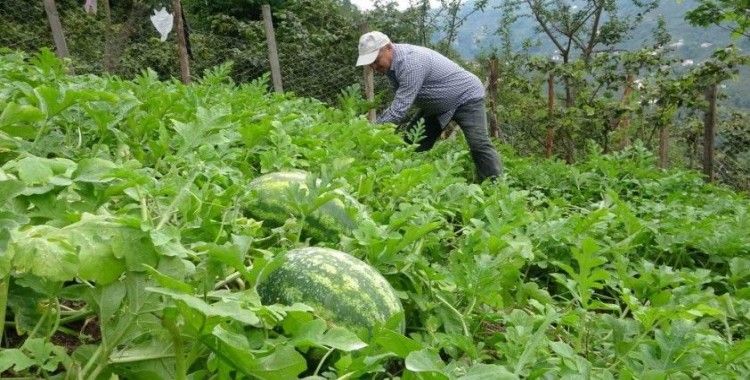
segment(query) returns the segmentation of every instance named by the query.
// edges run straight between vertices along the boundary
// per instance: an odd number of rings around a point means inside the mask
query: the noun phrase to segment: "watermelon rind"
[[[257,289],[263,303],[291,305],[295,303],[304,303],[311,307],[323,318],[334,324],[350,328],[354,330],[371,332],[374,327],[391,322],[394,318],[400,320],[399,327],[403,332],[403,307],[395,291],[385,278],[370,265],[346,253],[333,249],[318,247],[308,247],[289,251],[278,258],[270,271],[262,276]]]

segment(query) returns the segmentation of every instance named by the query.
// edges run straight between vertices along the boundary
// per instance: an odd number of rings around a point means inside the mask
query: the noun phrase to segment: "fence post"
[[[269,4],[262,4],[262,15],[264,23],[266,37],[268,48],[268,54],[271,71],[272,80],[275,92],[283,92],[282,80],[278,54],[272,18],[271,9]]]
[[[63,29],[60,20],[56,5],[55,0],[44,0],[43,2],[45,10],[50,26],[58,57],[65,58],[69,56],[69,53],[65,38]]]
[[[489,61],[489,76],[487,89],[488,95],[489,126],[489,132],[491,137],[498,138],[502,137],[497,116],[496,107],[498,87],[497,89],[498,75],[498,71],[497,67],[498,61],[494,52]]]
[[[549,124],[547,128],[546,138],[545,143],[545,155],[547,158],[551,158],[553,153],[554,131],[554,110],[555,102],[554,79],[554,73],[550,72],[548,78],[547,82],[548,98],[548,112]]]
[[[373,69],[368,65],[363,66],[363,70],[364,90],[366,99],[369,103],[374,101],[374,74]],[[374,122],[376,119],[376,111],[373,107],[368,112],[367,117],[370,122]],[[369,32],[369,27],[367,22],[363,22],[360,26],[360,30],[361,34]]]
[[[184,84],[189,84],[191,81],[189,63],[188,59],[187,44],[184,25],[182,15],[183,15],[181,3],[181,0],[172,0],[174,20],[174,24],[176,35],[178,51],[178,57],[180,68],[181,79]]]
[[[716,103],[718,87],[717,84],[712,84],[706,89],[705,94],[706,99],[708,102],[708,108],[706,111],[704,119],[704,148],[703,171],[709,182],[714,181],[714,172],[713,168],[714,156],[714,145],[716,129],[717,113],[717,107]]]

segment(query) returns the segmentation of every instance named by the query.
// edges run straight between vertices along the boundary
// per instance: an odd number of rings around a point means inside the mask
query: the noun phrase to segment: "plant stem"
[[[467,326],[462,314],[443,298],[439,295],[435,293],[435,297],[440,301],[453,312],[456,314],[460,321],[464,332],[464,336],[471,337]]]
[[[60,324],[64,325],[68,323],[77,321],[83,319],[95,313],[91,310],[84,310],[82,311],[78,311],[74,314],[68,315],[60,319]]]
[[[329,355],[334,351],[334,348],[332,346],[321,359],[312,377],[317,377],[318,374],[323,364],[326,360]]]
[[[60,311],[61,313],[59,299],[55,298],[56,309],[55,316],[55,322],[52,329],[51,329],[46,337],[48,341],[54,334],[57,330],[59,328],[61,319],[60,313]]]
[[[88,372],[91,367],[98,359],[103,349],[103,345],[99,345],[92,356],[80,372],[78,377],[80,380],[84,380],[88,378],[84,376],[87,372]]]
[[[163,317],[163,325],[169,332],[172,338],[174,348],[175,364],[175,380],[185,380],[187,368],[186,369],[185,357],[183,351],[183,340],[180,331],[175,322],[172,318]]]
[[[6,277],[5,279],[0,280],[0,347],[2,344],[2,340],[4,333],[7,302],[9,285],[10,279]]]
[[[172,214],[182,200],[189,191],[190,186],[194,183],[200,173],[201,172],[196,172],[187,182],[180,190],[178,194],[174,198],[173,202],[169,206],[167,210],[165,211],[155,229],[160,230],[169,220]]]
[[[145,196],[141,190],[140,186],[136,186],[136,191],[138,195],[139,198],[141,215],[142,222],[146,223],[150,221],[149,215],[148,208]]]

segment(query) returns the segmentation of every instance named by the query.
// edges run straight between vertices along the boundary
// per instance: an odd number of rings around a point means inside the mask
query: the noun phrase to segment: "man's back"
[[[424,47],[407,44],[394,44],[393,62],[387,75],[395,89],[399,88],[405,83],[419,83],[414,104],[427,114],[432,114],[447,122],[457,107],[469,101],[483,98],[485,94],[483,85],[477,77],[446,57],[435,51]]]

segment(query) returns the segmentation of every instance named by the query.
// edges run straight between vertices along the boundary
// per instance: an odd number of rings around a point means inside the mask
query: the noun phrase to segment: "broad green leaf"
[[[445,364],[437,353],[427,348],[421,350],[412,352],[407,355],[405,359],[405,363],[406,369],[415,372],[441,372],[445,368]]]
[[[519,378],[501,365],[477,363],[467,370],[466,374],[457,378],[457,380],[515,380]]]
[[[375,334],[374,342],[380,345],[384,350],[392,352],[402,358],[405,358],[412,352],[421,350],[424,347],[420,343],[403,335],[393,331],[385,329],[382,329]]]
[[[0,130],[4,131],[11,136],[29,139],[34,138],[38,132],[34,124],[39,121],[44,120],[45,116],[43,112],[38,108],[31,105],[21,105],[12,102],[7,104],[0,115]]]
[[[12,368],[13,371],[20,372],[32,367],[36,362],[27,356],[19,349],[2,349],[0,352],[0,373]]]
[[[259,358],[253,365],[250,372],[253,375],[261,379],[274,380],[283,380],[297,378],[299,374],[307,369],[305,358],[292,347],[287,345],[277,346],[275,350],[269,355]]]
[[[26,157],[17,162],[17,167],[19,178],[27,185],[47,184],[54,174],[46,159],[38,158],[40,157]]]
[[[24,230],[11,233],[11,241],[4,255],[9,260],[12,273],[18,275],[25,273],[30,273],[40,277],[54,281],[65,281],[73,279],[78,272],[78,258],[75,247],[68,241],[53,237],[59,231],[53,227],[41,225]]]
[[[0,203],[3,203],[8,200],[13,198],[18,195],[22,193],[25,188],[24,182],[17,180],[10,179],[6,180],[0,181]]]
[[[127,269],[138,271],[143,271],[143,264],[155,264],[156,258],[153,248],[143,232],[137,229],[126,226],[108,217],[84,215],[81,221],[62,228],[41,225],[32,227],[12,234],[5,262],[10,258],[13,270],[18,273],[29,272],[41,277],[57,281],[66,281],[78,276],[84,279],[104,284],[114,281]]]
[[[154,268],[148,265],[143,264],[146,270],[161,286],[174,291],[181,293],[190,293],[194,292],[193,287],[186,283],[177,279],[168,276],[160,272]]]
[[[247,325],[251,325],[255,326],[260,324],[260,320],[253,311],[242,308],[237,302],[227,302],[221,301],[213,304],[209,304],[201,299],[192,295],[177,292],[173,290],[162,288],[149,287],[145,290],[164,295],[174,300],[182,302],[192,309],[199,312],[207,317],[229,318]]]
[[[362,341],[352,332],[344,328],[336,326],[334,326],[327,330],[320,341],[323,345],[335,348],[342,351],[355,351],[367,346],[367,344]]]
[[[105,183],[111,181],[113,177],[113,172],[118,166],[114,163],[110,161],[98,158],[88,158],[79,161],[77,169],[73,174],[73,180],[78,182]]]
[[[201,337],[201,342],[210,348],[214,354],[227,364],[245,374],[249,376],[257,364],[257,360],[251,352],[252,350],[245,336],[226,329],[220,325],[216,325],[213,329],[210,336],[205,336]]]

